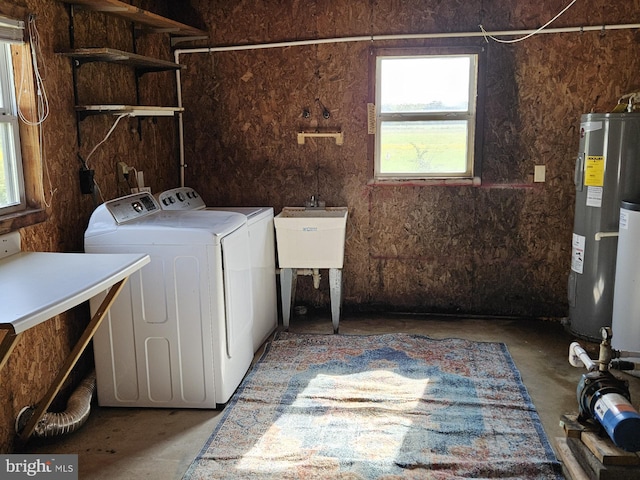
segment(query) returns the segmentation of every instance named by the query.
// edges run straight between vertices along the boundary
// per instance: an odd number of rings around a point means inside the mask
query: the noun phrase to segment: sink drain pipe
[[[89,417],[92,398],[96,385],[96,375],[94,370],[78,386],[69,399],[67,405],[67,409],[63,412],[54,413],[50,412],[45,413],[36,426],[33,435],[41,438],[58,436],[74,432],[82,426]],[[24,428],[32,416],[35,410],[35,406],[26,406],[18,414],[16,418],[15,425],[16,432],[20,433]]]
[[[318,268],[311,269],[309,268],[300,268],[298,269],[294,269],[297,276],[298,275],[313,276],[313,283],[315,289],[319,289],[320,285],[321,275]],[[275,273],[280,274],[281,269],[277,269]]]

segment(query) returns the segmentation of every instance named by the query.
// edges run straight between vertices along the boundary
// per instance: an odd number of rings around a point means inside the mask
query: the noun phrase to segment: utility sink
[[[307,268],[314,269],[343,267],[346,223],[348,212],[348,207],[332,207],[320,208],[298,207],[285,207],[274,219],[276,234],[279,268]]]

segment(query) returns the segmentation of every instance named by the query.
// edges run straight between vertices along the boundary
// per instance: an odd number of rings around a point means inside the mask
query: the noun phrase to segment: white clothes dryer
[[[275,248],[274,212],[273,207],[207,207],[199,194],[193,189],[189,187],[180,187],[163,192],[158,195],[158,200],[163,210],[176,210],[180,211],[191,210],[224,211],[240,213],[246,216],[249,231],[250,245],[250,258],[252,270],[253,324],[253,347],[255,352],[276,329],[278,320],[277,303]]]
[[[251,334],[253,313],[250,295],[251,267],[248,257],[249,239],[246,218],[239,213],[199,211],[179,212],[163,211],[150,193],[138,193],[107,202],[94,211],[85,234],[85,251],[93,253],[147,253],[152,261],[130,278],[94,338],[98,401],[102,406],[204,408],[216,408],[227,402],[247,372],[253,358]],[[100,301],[99,297],[90,303],[94,311]]]

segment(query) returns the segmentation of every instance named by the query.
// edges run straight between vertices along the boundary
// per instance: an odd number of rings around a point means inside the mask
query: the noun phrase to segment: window
[[[479,65],[479,51],[436,53],[424,51],[396,50],[378,50],[375,57],[376,63],[375,104],[376,108],[375,179],[470,179],[479,176],[479,162],[476,156],[476,143]]]
[[[32,34],[35,30],[35,16],[27,14],[25,9],[0,0],[0,234],[45,221],[47,216],[45,208],[46,204],[43,185],[43,164],[41,148],[43,112],[44,87],[37,70],[31,47],[38,51],[37,35]],[[26,31],[28,40],[24,41]],[[17,19],[24,18],[27,22]],[[28,23],[28,30],[24,23]],[[38,84],[36,94],[36,80]]]
[[[0,42],[0,214],[5,214],[25,209],[25,195],[19,133],[18,115],[14,91],[13,71],[10,46],[7,42]]]

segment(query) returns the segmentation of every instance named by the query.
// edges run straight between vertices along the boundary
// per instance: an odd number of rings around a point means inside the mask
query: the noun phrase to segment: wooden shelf
[[[132,50],[136,52],[136,31],[167,34],[177,41],[190,41],[208,37],[208,32],[155,14],[119,0],[58,0],[70,6],[70,49],[59,53],[72,59],[75,67],[91,62],[104,62],[129,66],[135,68],[135,78],[136,102],[140,102],[139,79],[140,75],[150,72],[177,71],[185,67],[174,62],[156,59],[107,47],[75,48],[74,29],[74,16],[75,7],[92,12],[98,12],[117,17],[132,22],[135,29],[131,29],[133,46]],[[73,79],[78,145],[81,145],[80,122],[89,116],[98,115],[126,115],[132,117],[146,117],[173,116],[185,110],[180,107],[162,107],[158,106],[111,104],[89,105],[81,104],[78,95],[78,82],[79,68],[73,68]],[[142,140],[141,124],[139,119],[138,133]]]
[[[177,113],[185,111],[180,107],[165,107],[151,106],[129,105],[80,105],[75,107],[82,120],[88,115],[110,114],[117,115],[126,114],[132,117],[136,117],[173,116]]]
[[[92,11],[101,12],[129,20],[144,27],[144,29],[155,33],[166,33],[177,36],[204,37],[208,37],[208,32],[181,23],[158,15],[123,2],[118,0],[60,0],[66,4],[78,5]]]
[[[82,48],[59,52],[60,54],[74,59],[80,64],[92,62],[105,62],[121,64],[131,66],[143,73],[182,69],[186,67],[173,62],[161,60],[110,48]]]

